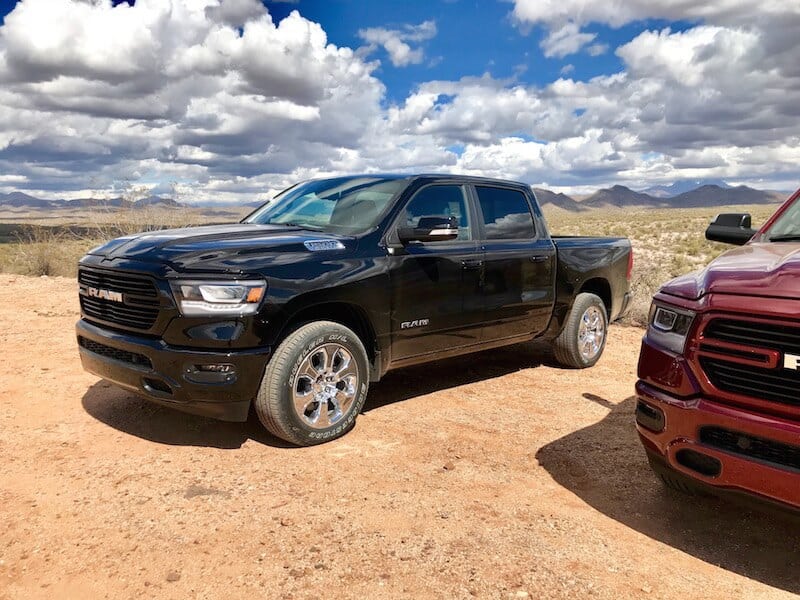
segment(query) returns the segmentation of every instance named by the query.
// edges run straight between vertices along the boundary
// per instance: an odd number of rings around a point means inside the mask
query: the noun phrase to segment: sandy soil
[[[623,598],[780,598],[800,592],[798,523],[710,500],[690,500],[664,491],[648,470],[632,426],[634,372],[641,330],[613,327],[605,357],[594,369],[578,372],[539,366],[531,354],[512,348],[394,373],[373,388],[355,430],[339,441],[309,449],[289,448],[262,432],[256,423],[224,424],[158,408],[81,372],[73,332],[77,304],[74,280],[0,275],[0,344],[4,368],[0,377],[0,598],[319,598],[342,597],[486,598],[563,597]]]

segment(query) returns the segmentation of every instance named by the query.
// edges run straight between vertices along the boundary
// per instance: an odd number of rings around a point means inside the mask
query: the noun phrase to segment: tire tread
[[[356,341],[365,363],[367,358],[363,344],[355,333],[341,324],[331,321],[317,321],[302,325],[287,335],[280,343],[267,365],[262,382],[254,402],[256,414],[264,427],[272,434],[295,445],[306,446],[321,443],[333,438],[315,440],[299,435],[289,418],[283,403],[283,392],[282,387],[286,384],[291,364],[310,339],[328,334],[334,329],[341,329],[352,339]],[[343,433],[351,429],[351,424]]]
[[[594,294],[583,292],[576,296],[564,327],[560,335],[553,342],[553,354],[557,362],[564,367],[578,369],[586,368],[596,363],[602,355],[604,348],[593,362],[589,364],[583,363],[577,344],[578,331],[580,324],[580,318],[587,309],[593,304],[599,305],[607,316],[608,312],[602,300]],[[608,319],[606,319],[606,338],[608,329]]]

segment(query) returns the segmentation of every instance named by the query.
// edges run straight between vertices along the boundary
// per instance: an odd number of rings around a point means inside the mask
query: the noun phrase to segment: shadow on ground
[[[249,440],[276,447],[293,447],[266,432],[252,413],[246,423],[230,423],[187,414],[151,403],[109,383],[99,381],[88,388],[82,399],[82,404],[87,413],[99,421],[122,432],[154,442],[172,445],[213,447],[223,449],[236,449]]]
[[[295,447],[265,432],[252,410],[247,423],[229,423],[183,413],[173,409],[153,404],[107,382],[99,381],[88,389],[82,399],[82,405],[88,414],[109,426],[131,435],[162,444],[215,447],[234,450],[250,439],[269,446],[288,448]],[[380,382],[372,384],[363,411],[367,412],[391,404],[444,389],[497,377],[526,368],[538,366],[543,359],[539,351],[523,346],[513,346],[391,372]]]
[[[532,368],[542,365],[557,367],[540,349],[523,344],[484,351],[390,372],[378,382],[372,384],[363,411],[367,412],[387,405],[443,390],[503,376],[524,369]]]
[[[634,429],[635,398],[631,397],[616,405],[601,397],[587,393],[583,398],[610,409],[609,414],[600,422],[565,436],[541,448],[537,454],[538,461],[560,485],[564,486],[600,512],[652,538],[707,562],[774,587],[800,594],[800,571],[797,567],[797,559],[800,554],[800,521],[788,517],[750,509],[711,497],[694,498],[664,489],[650,470]]]

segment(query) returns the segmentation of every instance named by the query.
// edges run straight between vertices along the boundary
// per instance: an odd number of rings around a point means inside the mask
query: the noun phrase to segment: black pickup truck
[[[550,342],[557,362],[578,369],[593,365],[603,352],[608,324],[627,307],[632,256],[627,238],[552,238],[529,185],[482,178],[442,175],[367,175],[314,180],[291,187],[238,223],[144,233],[115,239],[90,251],[80,262],[78,278],[81,310],[76,332],[84,369],[151,400],[191,413],[232,421],[246,421],[251,404],[266,430],[297,445],[311,445],[339,437],[352,428],[371,384],[392,369],[490,348],[534,340]]]

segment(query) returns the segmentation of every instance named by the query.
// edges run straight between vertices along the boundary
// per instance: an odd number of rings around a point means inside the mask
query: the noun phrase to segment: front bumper
[[[657,470],[668,469],[714,492],[731,492],[741,494],[795,511],[800,511],[800,471],[753,455],[753,450],[747,447],[751,439],[765,440],[782,446],[797,447],[800,439],[800,423],[756,413],[717,402],[702,395],[688,399],[674,397],[643,381],[636,383],[637,407],[637,430],[651,463]],[[702,428],[716,428],[741,434],[742,444],[731,451],[712,446],[700,440]]]
[[[246,421],[251,401],[256,395],[271,352],[271,348],[201,351],[170,347],[163,340],[125,334],[101,328],[82,319],[75,324],[82,364],[85,370],[156,403],[189,413],[229,421]],[[209,365],[228,365],[225,372],[205,371]]]

